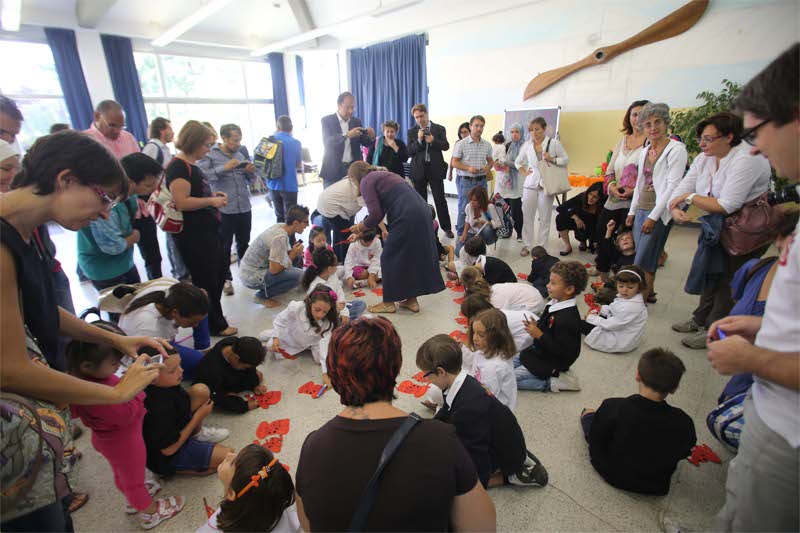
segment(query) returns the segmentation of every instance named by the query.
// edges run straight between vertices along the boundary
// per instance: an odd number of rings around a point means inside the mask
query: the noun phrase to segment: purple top
[[[373,171],[363,177],[360,183],[360,192],[365,202],[369,215],[363,220],[363,224],[370,229],[377,227],[380,222],[384,219],[385,214],[380,202],[380,196],[389,193],[392,189],[400,184],[405,184],[405,179],[397,174],[386,171]]]

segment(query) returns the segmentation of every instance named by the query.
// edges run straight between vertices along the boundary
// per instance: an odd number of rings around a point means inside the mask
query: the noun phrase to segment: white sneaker
[[[140,527],[146,530],[152,529],[162,522],[175,516],[182,510],[186,503],[185,498],[179,496],[166,499],[160,499],[156,501],[157,507],[156,512],[152,514],[140,513],[138,515]]]
[[[151,496],[155,496],[161,489],[162,487],[157,480],[153,479],[145,479],[145,486],[148,492]],[[131,515],[136,514],[138,511],[128,503],[126,502],[125,513]]]
[[[215,428],[204,426],[194,437],[194,439],[201,442],[218,443],[229,437],[230,431],[224,428]]]
[[[233,295],[234,293],[234,289],[230,280],[226,280],[224,283],[223,289],[223,293],[226,295]]]
[[[550,377],[551,392],[568,391],[580,391],[581,389],[577,375],[571,370],[560,372],[559,377]]]

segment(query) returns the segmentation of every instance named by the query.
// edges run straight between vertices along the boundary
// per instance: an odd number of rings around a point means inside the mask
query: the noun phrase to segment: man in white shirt
[[[322,218],[321,224],[325,230],[328,243],[332,245],[340,264],[344,263],[349,245],[347,241],[348,234],[343,232],[348,231],[353,224],[354,217],[364,205],[363,199],[359,196],[359,192],[356,187],[349,179],[343,179],[324,189],[318,198],[317,211]]]
[[[459,202],[456,229],[456,234],[462,235],[466,217],[465,210],[468,200],[469,191],[473,188],[479,186],[487,190],[487,179],[492,178],[491,169],[494,164],[492,156],[492,147],[489,142],[481,138],[485,123],[484,116],[476,115],[470,119],[470,136],[460,140],[455,144],[452,159],[452,166],[456,168],[459,181]]]
[[[149,124],[149,139],[147,144],[143,147],[142,152],[154,159],[164,168],[168,166],[173,156],[167,144],[173,141],[174,137],[174,132],[171,123],[168,119],[161,117],[157,117]]]
[[[375,139],[376,135],[372,127],[364,128],[360,119],[353,116],[354,108],[354,96],[349,92],[343,92],[337,99],[337,112],[322,118],[321,123],[324,148],[323,162],[319,174],[323,181],[324,188],[329,187],[346,176],[351,163],[363,159],[361,149],[362,145],[369,147]]]
[[[744,403],[744,427],[737,456],[731,461],[726,486],[726,503],[716,518],[715,531],[800,531],[800,367],[800,321],[797,307],[800,302],[800,245],[796,229],[783,249],[768,297],[763,318],[746,316],[727,317],[712,324],[708,334],[708,357],[713,367],[722,374],[753,373],[754,383]],[[800,44],[796,43],[768,66],[744,87],[734,106],[744,115],[743,140],[753,146],[751,153],[765,155],[778,175],[796,183],[800,182]]]

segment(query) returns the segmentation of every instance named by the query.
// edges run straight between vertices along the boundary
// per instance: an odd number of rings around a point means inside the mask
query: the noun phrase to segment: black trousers
[[[137,245],[140,253],[144,261],[148,280],[152,280],[162,277],[162,258],[158,238],[157,229],[157,225],[154,219],[150,216],[144,217],[132,220],[132,227],[140,232],[140,239]]]
[[[297,204],[297,200],[298,192],[294,192],[275,190],[271,190],[270,192],[276,217],[278,223],[285,223],[286,212],[293,206]]]
[[[593,238],[595,234],[595,230],[597,218],[595,216],[589,215],[583,212],[569,213],[558,213],[556,217],[556,229],[560,232],[565,230],[574,231],[575,237],[579,242],[584,242]],[[577,228],[577,224],[572,218],[572,214],[577,214],[584,224],[585,228],[581,230]]]
[[[235,214],[221,214],[220,234],[220,238],[222,242],[222,250],[225,274],[225,280],[232,280],[230,268],[230,252],[234,236],[236,240],[237,254],[240,262],[249,245],[252,222],[252,211]]]
[[[626,208],[614,210],[610,210],[603,208],[597,220],[594,240],[595,244],[600,242],[605,238],[608,222],[613,219],[616,222],[615,233],[618,233],[625,224],[626,218],[627,220],[628,209]]]
[[[444,190],[444,175],[436,175],[437,173],[427,165],[423,176],[415,176],[412,180],[415,190],[427,201],[427,190],[429,185],[433,196],[436,212],[440,227],[444,231],[451,231],[452,226]]]
[[[332,246],[340,265],[344,263],[350,243],[346,241],[350,234],[342,231],[348,229],[354,224],[354,218],[346,219],[340,216],[331,218],[323,217],[323,227],[325,230],[328,241]]]
[[[509,204],[511,211],[511,215],[514,223],[513,226],[518,238],[522,238],[523,217],[522,204],[522,198],[504,198],[504,201]]]
[[[181,256],[191,276],[193,284],[207,292],[209,300],[209,310],[208,317],[210,334],[217,337],[220,332],[228,328],[228,324],[223,314],[221,303],[222,288],[225,280],[225,274],[221,241],[219,237],[218,228],[189,229],[185,228],[181,233],[175,235],[175,241]],[[229,253],[227,259],[228,266],[230,261]]]

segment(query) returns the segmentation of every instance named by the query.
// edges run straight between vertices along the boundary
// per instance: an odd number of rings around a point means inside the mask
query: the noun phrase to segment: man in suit
[[[323,180],[324,189],[345,177],[352,162],[362,160],[361,147],[370,145],[374,141],[376,134],[372,127],[364,128],[360,119],[353,117],[354,107],[354,96],[349,92],[344,92],[337,97],[337,112],[322,118],[321,123],[324,148],[324,155],[320,175]]]
[[[436,211],[440,226],[448,238],[454,238],[443,183],[448,166],[444,160],[442,152],[449,149],[445,127],[431,122],[425,104],[420,103],[413,106],[411,112],[417,124],[408,131],[407,149],[411,160],[411,168],[410,177],[417,192],[427,201],[427,191],[429,183],[433,195]]]

